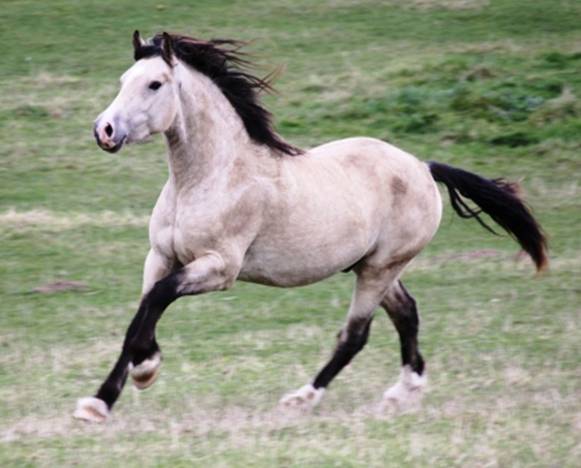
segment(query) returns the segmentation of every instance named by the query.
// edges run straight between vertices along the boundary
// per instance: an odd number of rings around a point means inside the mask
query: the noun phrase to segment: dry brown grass
[[[388,0],[384,3],[390,3],[397,7],[401,8],[421,10],[432,10],[436,9],[453,10],[476,10],[484,8],[490,4],[490,0],[410,0],[404,1],[392,0]],[[368,5],[371,7],[378,5],[376,0],[330,0],[328,4],[332,7],[342,7],[363,6]]]
[[[0,214],[0,225],[5,229],[16,231],[26,231],[31,229],[36,230],[38,229],[52,231],[58,231],[72,229],[82,226],[106,226],[110,227],[119,226],[132,226],[143,227],[147,226],[149,220],[149,216],[137,215],[128,212],[124,213],[120,213],[111,211],[104,211],[96,213],[58,213],[50,210],[40,209],[25,211],[18,211],[11,209]]]

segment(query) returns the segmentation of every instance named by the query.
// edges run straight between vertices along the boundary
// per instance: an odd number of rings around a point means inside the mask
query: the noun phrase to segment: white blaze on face
[[[110,105],[97,119],[95,125],[95,133],[103,149],[110,149],[127,142],[137,142],[142,141],[153,134],[166,131],[171,125],[175,118],[178,105],[178,100],[173,69],[160,57],[154,57],[139,60],[121,76],[121,88],[118,95]]]

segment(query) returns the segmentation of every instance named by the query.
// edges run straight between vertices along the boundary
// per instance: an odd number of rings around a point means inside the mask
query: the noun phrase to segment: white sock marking
[[[402,367],[398,382],[387,390],[383,396],[383,406],[399,410],[406,410],[418,407],[421,401],[423,394],[423,390],[427,383],[427,379],[426,374],[420,375],[413,371],[409,365]]]
[[[291,408],[295,409],[308,410],[312,409],[319,404],[324,394],[325,390],[324,388],[315,389],[312,384],[308,384],[295,391],[286,394],[280,401],[280,405],[286,408]]]
[[[75,411],[73,414],[74,418],[92,422],[101,423],[106,421],[110,413],[106,403],[102,400],[95,397],[86,397],[78,400]]]

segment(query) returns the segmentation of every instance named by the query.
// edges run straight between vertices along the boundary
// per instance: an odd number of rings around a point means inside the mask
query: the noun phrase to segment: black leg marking
[[[365,345],[367,342],[370,328],[373,316],[363,318],[351,319],[343,330],[339,333],[337,346],[331,359],[319,373],[315,379],[313,385],[315,389],[322,388],[326,388],[333,379],[352,359]]]
[[[381,304],[392,321],[399,335],[400,339],[402,366],[409,365],[416,374],[422,375],[425,366],[424,361],[419,351],[418,339],[419,325],[419,320],[416,303],[414,299],[407,291],[399,280],[398,283],[390,290],[382,301]]]
[[[132,356],[132,364],[137,365],[157,352],[159,348],[155,339],[155,327],[167,307],[180,296],[178,289],[182,273],[176,272],[157,282],[143,300],[137,315],[139,316],[141,311],[141,319],[131,336],[128,332],[124,345],[124,349]]]
[[[107,378],[102,385],[95,396],[105,402],[110,410],[118,398],[125,384],[128,374],[128,367],[130,362],[136,365],[150,357],[159,350],[155,337],[155,326],[166,308],[175,300],[182,295],[178,293],[178,287],[182,273],[176,272],[157,282],[151,290],[143,299],[137,312],[128,328],[122,350],[117,362]]]
[[[109,409],[111,409],[118,398],[125,383],[128,375],[129,356],[122,352],[122,353],[115,365],[105,381],[101,386],[95,396],[95,397],[104,401]]]

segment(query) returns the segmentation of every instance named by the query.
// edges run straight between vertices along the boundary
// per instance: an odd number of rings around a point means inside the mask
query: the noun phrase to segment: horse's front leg
[[[150,348],[142,351],[142,353],[133,357],[132,361],[129,365],[130,373],[135,387],[141,390],[145,389],[152,385],[156,380],[161,362],[162,355],[154,335]],[[177,263],[175,259],[169,258],[157,250],[152,248],[149,252],[146,258],[144,268],[142,288],[142,301],[158,281],[164,278],[174,271]]]
[[[166,308],[179,297],[226,289],[234,283],[239,268],[225,261],[223,256],[216,253],[212,253],[201,257],[175,272],[156,282],[148,293],[144,295],[139,308],[128,329],[121,353],[115,365],[95,396],[79,400],[74,416],[81,419],[97,422],[103,422],[108,416],[111,409],[117,400],[124,386],[130,366],[137,368],[140,363],[146,360],[154,358],[150,353],[158,352],[155,342],[155,326]]]

